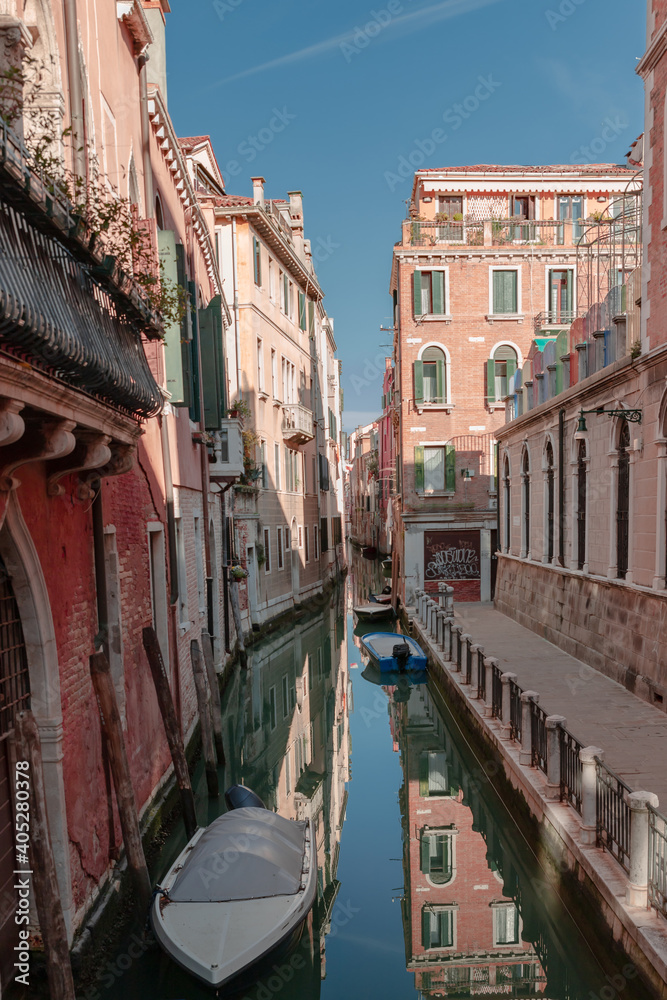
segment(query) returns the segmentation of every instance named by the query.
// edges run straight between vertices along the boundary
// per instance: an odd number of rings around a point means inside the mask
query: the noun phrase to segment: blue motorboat
[[[382,672],[403,673],[409,671],[425,671],[427,666],[427,657],[415,640],[409,636],[392,632],[376,632],[367,634],[361,637],[361,644],[378,665]]]

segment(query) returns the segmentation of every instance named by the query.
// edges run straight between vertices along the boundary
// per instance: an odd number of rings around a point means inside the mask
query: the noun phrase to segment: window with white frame
[[[307,525],[304,528],[304,534],[305,556],[305,562],[308,563],[310,558],[309,551],[309,529]]]
[[[318,527],[316,524],[313,528],[314,554],[314,559],[317,560],[319,559],[319,544]]]
[[[420,797],[441,796],[450,796],[450,787],[447,758],[445,752],[423,751],[419,759]]]
[[[414,362],[414,380],[415,406],[420,407],[427,405],[445,405],[448,401],[448,385],[447,356],[443,348],[435,345],[430,345],[423,349],[418,360]]]
[[[265,391],[264,355],[263,348],[263,342],[261,338],[257,338],[257,379],[258,391],[261,393]]]
[[[493,940],[494,946],[513,945],[519,943],[520,931],[518,910],[515,903],[511,902],[492,903],[493,919]]]
[[[422,910],[422,945],[427,950],[453,948],[455,941],[455,934],[456,906],[436,906],[427,903]]]
[[[428,316],[446,316],[448,312],[448,272],[444,269],[425,270],[417,269],[413,273],[413,309],[415,317]]]
[[[278,569],[283,569],[284,564],[283,543],[283,530],[281,526],[276,529],[277,537],[277,549],[278,565]]]
[[[152,621],[157,636],[164,663],[169,671],[169,610],[167,594],[167,585],[164,528],[160,522],[149,522],[148,530]]]
[[[262,284],[261,267],[261,245],[258,239],[253,235],[253,260],[254,282],[259,288]]]
[[[518,269],[511,268],[491,268],[490,313],[497,316],[504,315],[515,315],[519,313],[520,303],[520,273]]]
[[[286,525],[284,529],[284,546],[285,552],[289,552],[291,548],[291,535],[290,531],[289,526]]]
[[[272,348],[271,351],[271,389],[273,398],[277,399],[278,386],[277,363],[277,355],[276,350]]]
[[[264,564],[265,574],[269,574],[271,570],[271,553],[270,532],[270,528],[264,528],[263,532],[264,544],[264,550],[265,562]]]
[[[288,675],[284,674],[281,681],[282,689],[282,704],[283,718],[286,718],[289,712],[289,690]]]
[[[518,363],[518,357],[516,348],[509,344],[499,344],[493,348],[490,358],[486,363],[486,382],[487,386],[486,399],[488,404],[501,403],[509,393],[509,382],[516,371]]]
[[[427,828],[422,832],[420,841],[421,861],[421,871],[428,876],[429,880],[435,885],[443,885],[452,881],[454,874],[454,836],[453,832],[433,831]]]
[[[260,439],[259,445],[261,480],[262,488],[268,488],[268,475],[267,452],[267,443],[265,439]]]
[[[296,366],[288,359],[282,356],[282,362],[281,366],[282,372],[282,387],[283,395],[282,402],[289,404],[296,402]]]
[[[456,488],[456,454],[453,445],[421,445],[414,448],[414,462],[415,492],[429,494],[447,492],[454,492]]]
[[[274,260],[269,255],[268,262],[269,286],[269,294],[271,301],[276,301],[276,274],[277,266]]]
[[[275,486],[277,491],[281,491],[281,466],[280,445],[275,442],[274,449],[274,468]]]

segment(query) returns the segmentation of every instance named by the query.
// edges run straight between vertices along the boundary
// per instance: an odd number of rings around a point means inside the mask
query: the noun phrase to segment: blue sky
[[[172,0],[167,22],[169,110],[179,135],[210,134],[230,193],[251,194],[250,176],[265,176],[267,197],[285,197],[287,190],[303,190],[305,229],[317,251],[318,269],[344,370],[345,410],[343,425],[347,431],[377,415],[380,404],[382,358],[392,335],[379,330],[390,323],[389,281],[392,247],[398,236],[412,182],[399,175],[410,157],[428,167],[477,163],[520,163],[619,162],[643,126],[643,90],[634,68],[645,47],[645,4],[639,0],[443,0],[337,0]],[[470,114],[456,110],[479,86],[484,79],[488,97]],[[601,134],[610,119],[616,137],[600,153]],[[446,136],[437,145],[429,140],[435,128]]]

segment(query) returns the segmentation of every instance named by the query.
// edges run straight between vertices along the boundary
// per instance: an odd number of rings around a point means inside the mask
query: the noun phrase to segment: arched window
[[[155,215],[157,228],[160,230],[165,230],[164,218],[161,200],[159,194],[157,194],[155,200]]]
[[[504,551],[509,553],[511,546],[511,498],[510,475],[509,460],[505,456],[503,474],[503,489],[504,511]]]
[[[523,558],[528,558],[530,554],[530,466],[528,450],[524,449],[522,460],[522,469],[521,473],[522,483],[522,508],[523,520],[522,543],[522,550],[521,554]]]
[[[627,420],[622,420],[619,437],[618,456],[617,512],[616,516],[617,538],[617,578],[625,579],[628,569],[629,541],[629,512],[630,490],[630,457],[629,453],[630,441],[629,426]]]
[[[453,857],[453,835],[449,833],[425,832],[421,836],[421,871],[427,875],[432,883],[436,885],[443,885],[452,881],[454,872]]]
[[[422,406],[426,404],[439,405],[444,405],[448,399],[447,373],[446,354],[442,348],[435,346],[430,346],[423,350],[420,359],[415,362],[414,367],[415,395],[415,406]]]
[[[586,563],[586,533],[587,511],[587,472],[586,441],[581,439],[578,443],[577,467],[577,569],[583,570]]]
[[[553,562],[554,550],[554,510],[555,506],[554,499],[554,459],[552,443],[548,440],[545,451],[546,473],[546,558],[548,563]]]
[[[487,403],[501,403],[508,394],[509,388],[509,381],[516,371],[518,362],[517,350],[510,345],[502,344],[494,348],[490,358],[486,363]]]

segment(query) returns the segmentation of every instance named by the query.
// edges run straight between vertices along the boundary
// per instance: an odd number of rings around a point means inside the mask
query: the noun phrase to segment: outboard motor
[[[404,642],[399,644],[394,645],[392,651],[392,657],[396,660],[399,671],[404,672],[406,669],[408,660],[410,656],[410,646]]]
[[[232,810],[247,807],[252,807],[266,809],[264,802],[254,791],[242,785],[236,784],[226,790],[225,795],[225,800],[228,810]]]

